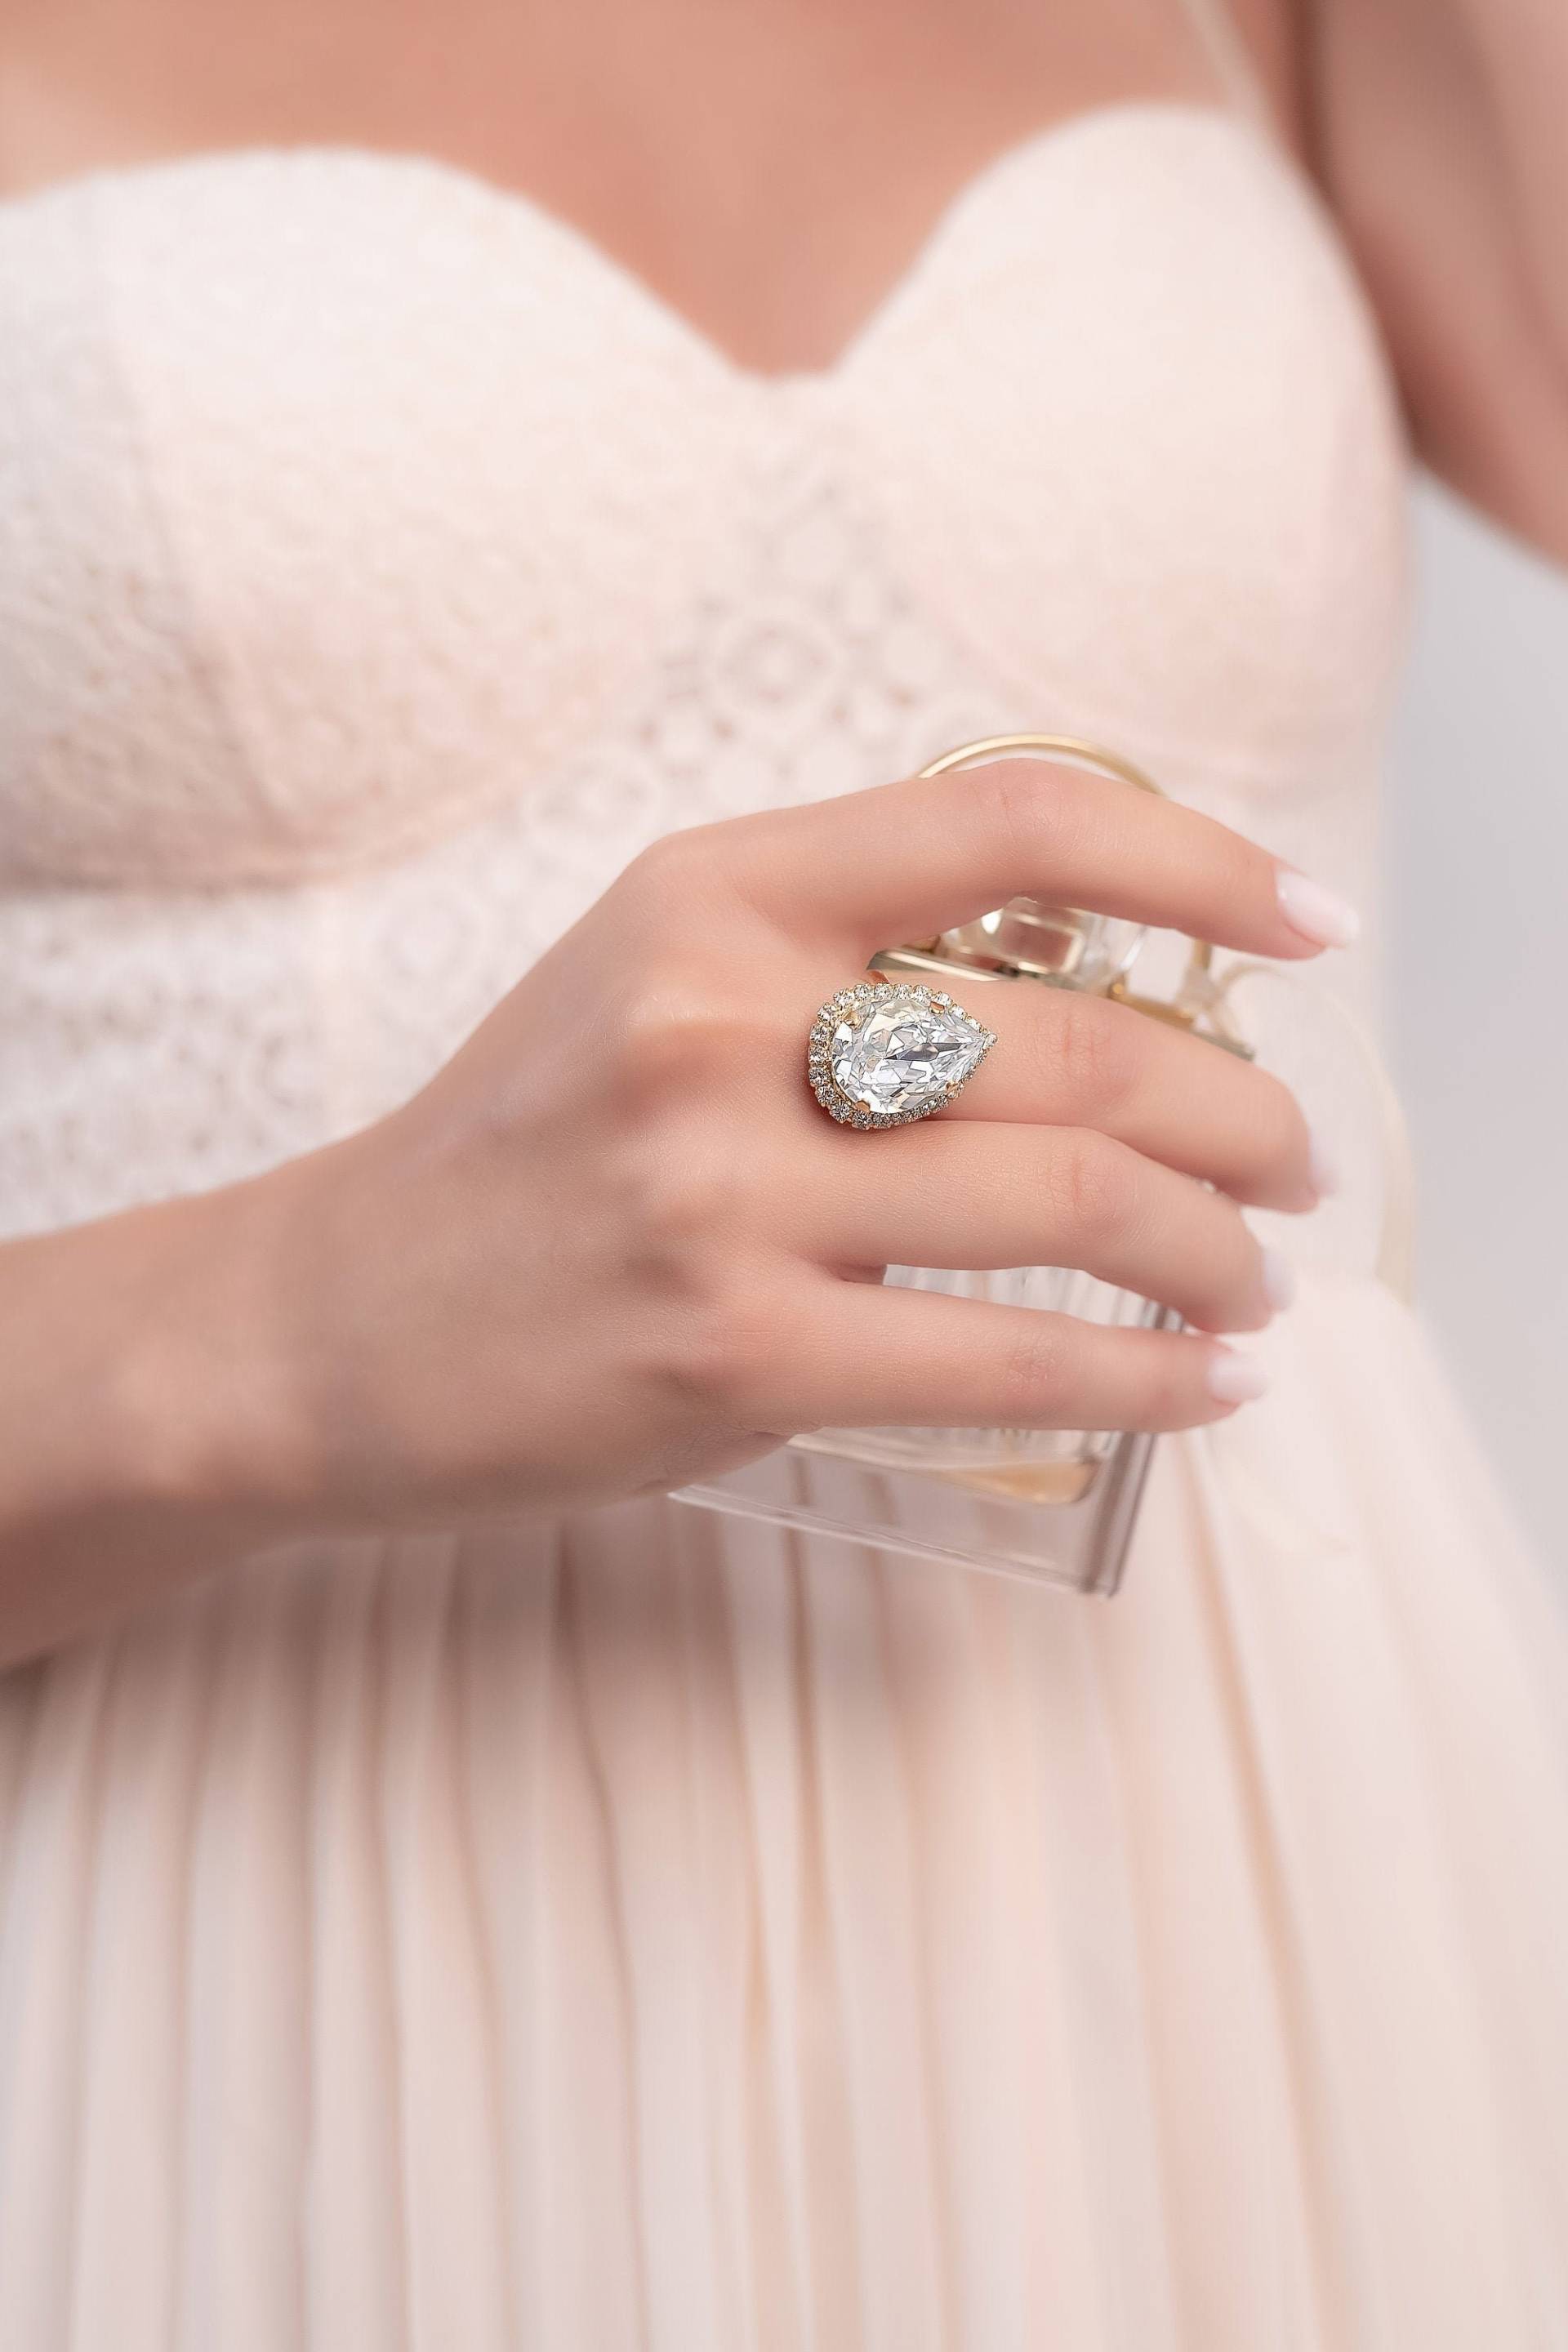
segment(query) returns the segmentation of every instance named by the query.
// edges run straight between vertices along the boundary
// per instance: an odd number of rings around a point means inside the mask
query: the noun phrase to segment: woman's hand
[[[1349,935],[1349,910],[1229,831],[1176,805],[1067,767],[1005,761],[682,833],[641,856],[412,1103],[356,1137],[245,1183],[0,1248],[0,1660],[20,1656],[237,1556],[299,1532],[461,1523],[665,1489],[817,1426],[890,1423],[1173,1428],[1218,1418],[1250,1392],[1250,1362],[1211,1334],[1261,1326],[1284,1287],[1242,1221],[1238,1202],[1305,1210],[1318,1197],[1308,1136],[1291,1097],[1256,1067],[1124,1007],[1038,987],[967,989],[999,1040],[957,1100],[930,1119],[869,1135],[832,1123],[807,1090],[804,1048],[815,1012],[883,945],[929,934],[1026,894],[1179,929],[1251,952],[1299,959]],[[1053,1314],[880,1285],[885,1265],[1075,1265],[1166,1301],[1196,1328],[1180,1333],[1108,1329]]]
[[[1186,930],[1250,952],[1299,959],[1349,929],[1349,912],[1232,832],[1181,807],[1077,770],[1002,759],[982,768],[679,833],[646,852],[524,980],[419,1097],[363,1136],[269,1180],[280,1218],[268,1290],[273,1393],[285,1402],[278,1485],[304,1517],[400,1524],[611,1500],[730,1466],[810,1427],[896,1423],[1169,1429],[1216,1419],[1251,1392],[1254,1364],[1207,1334],[1259,1328],[1285,1297],[1284,1269],[1259,1249],[1237,1204],[1306,1210],[1317,1200],[1306,1127],[1285,1087],[1248,1064],[1125,1007],[1051,989],[978,983],[964,994],[999,1040],[958,1100],[934,1118],[872,1135],[830,1122],[805,1087],[805,1038],[816,1008],[886,943],[928,934],[1026,893]],[[953,1267],[1078,1266],[1176,1307],[1195,1331],[1114,1330],[1041,1311],[879,1286],[888,1263]]]

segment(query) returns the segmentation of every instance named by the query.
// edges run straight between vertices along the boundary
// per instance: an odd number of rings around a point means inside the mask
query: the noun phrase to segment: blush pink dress
[[[1568,1654],[1562,1607],[1519,1540],[1375,1239],[1387,1208],[1336,1045],[1319,1112],[1345,1125],[1342,1196],[1292,1233],[1304,1293],[1267,1339],[1272,1394],[1221,1430],[1163,1441],[1121,1595],[1086,1601],[648,1502],[492,1533],[305,1544],[259,1559],[0,1681],[0,2344],[6,2352],[1545,2352],[1568,2343]],[[1384,364],[1348,264],[1296,172],[1238,112],[1138,101],[1026,140],[973,181],[837,364],[774,379],[739,368],[569,227],[456,169],[349,151],[248,152],[82,179],[0,209],[0,1227],[24,1233],[241,1175],[334,1138],[403,1099],[646,840],[687,822],[881,781],[988,730],[1071,728],[1141,758],[1168,784],[1374,906],[1378,742],[1401,636],[1405,460]],[[1310,982],[1374,1022],[1374,950]]]

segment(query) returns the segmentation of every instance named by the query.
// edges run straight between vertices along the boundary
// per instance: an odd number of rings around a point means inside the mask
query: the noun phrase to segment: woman
[[[1376,740],[1397,646],[1404,457],[1387,357],[1421,450],[1503,521],[1568,554],[1568,271],[1560,239],[1568,37],[1519,0],[1248,5],[1235,26],[1156,0],[1075,8],[699,6],[254,12],[216,44],[192,0],[62,0],[6,35],[0,230],[0,954],[4,961],[0,1447],[0,2341],[6,2346],[1071,2347],[1543,2347],[1568,2331],[1568,1769],[1564,1633],[1403,1306],[1356,1255],[1326,1145],[1279,1078],[1116,1006],[1019,988],[986,997],[999,1042],[946,1114],[879,1137],[830,1125],[799,1081],[811,1013],[874,950],[1031,891],[1197,932],[1363,1004],[1372,984],[1349,905],[1372,895]],[[690,1513],[665,1493],[826,1422],[1163,1428],[1124,1591],[1109,1608]],[[886,1264],[1082,1265],[1179,1307],[1186,1330],[1123,1333],[879,1286]],[[1173,802],[1037,762],[908,781],[949,743],[1009,728],[1069,728],[1153,766]]]

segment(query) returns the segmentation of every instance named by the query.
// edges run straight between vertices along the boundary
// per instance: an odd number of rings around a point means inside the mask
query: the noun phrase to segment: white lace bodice
[[[1175,103],[1110,107],[1015,148],[962,192],[894,290],[835,366],[775,379],[741,370],[579,235],[521,199],[433,163],[336,151],[247,152],[82,179],[0,209],[0,1231],[42,1224],[245,1172],[343,1130],[404,1097],[647,838],[700,817],[823,794],[905,772],[964,736],[1023,725],[1092,734],[1362,898],[1373,889],[1375,751],[1402,614],[1403,456],[1390,389],[1363,301],[1313,200],[1287,163],[1239,119]]]

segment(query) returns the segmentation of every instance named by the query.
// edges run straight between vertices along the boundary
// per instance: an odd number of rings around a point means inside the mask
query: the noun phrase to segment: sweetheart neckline
[[[523,189],[510,186],[472,168],[422,151],[381,150],[348,142],[246,143],[131,164],[97,166],[0,198],[0,221],[34,206],[82,199],[107,187],[147,184],[224,168],[273,163],[285,166],[335,161],[397,175],[422,173],[488,201],[514,221],[552,237],[580,257],[582,264],[734,386],[761,397],[827,391],[849,376],[931,274],[968,217],[1022,170],[1044,160],[1055,161],[1089,139],[1152,121],[1184,122],[1242,137],[1275,168],[1289,169],[1289,159],[1242,110],[1220,102],[1153,96],[1107,100],[1048,121],[1001,147],[958,183],[936,211],[907,258],[835,353],[822,363],[768,370],[746,362],[595,236]]]

